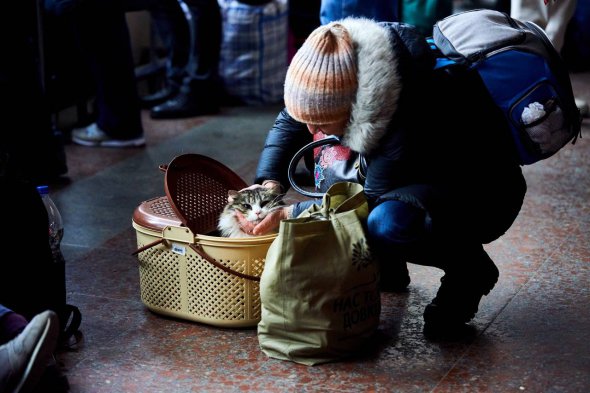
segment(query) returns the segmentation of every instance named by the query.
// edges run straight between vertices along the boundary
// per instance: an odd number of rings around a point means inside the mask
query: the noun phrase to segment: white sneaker
[[[93,123],[87,127],[75,129],[72,132],[72,141],[77,144],[85,146],[96,147],[139,147],[145,145],[145,140],[143,136],[138,138],[123,140],[111,138],[102,130],[98,127],[96,123]]]
[[[0,392],[17,392],[22,393],[32,391],[38,383],[52,357],[57,345],[59,333],[59,321],[55,312],[49,310],[36,315],[19,335],[4,345],[0,346]]]

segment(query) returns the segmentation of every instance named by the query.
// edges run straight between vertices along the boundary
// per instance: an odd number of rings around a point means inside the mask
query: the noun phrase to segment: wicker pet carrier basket
[[[139,258],[140,292],[142,301],[152,312],[222,327],[255,327],[261,318],[260,311],[259,278],[263,269],[267,251],[276,235],[241,238],[228,238],[216,236],[217,219],[227,202],[228,190],[245,188],[246,184],[240,177],[222,164],[210,158],[195,154],[187,154],[176,157],[167,165],[159,166],[165,173],[165,184],[166,196],[158,197],[142,202],[134,211],[132,225],[136,231],[138,248],[135,252]]]

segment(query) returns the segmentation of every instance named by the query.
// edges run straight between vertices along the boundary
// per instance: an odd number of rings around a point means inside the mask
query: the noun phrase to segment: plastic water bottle
[[[63,221],[60,212],[49,194],[49,188],[45,185],[36,187],[46,208],[48,214],[49,234],[49,241],[55,263],[63,263],[63,257],[60,246],[63,237],[64,231]]]

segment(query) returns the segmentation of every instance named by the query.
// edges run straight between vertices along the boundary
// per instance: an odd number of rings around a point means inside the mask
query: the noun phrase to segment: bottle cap
[[[37,186],[37,190],[40,195],[47,195],[49,191],[49,187],[46,185],[40,185],[42,186]]]

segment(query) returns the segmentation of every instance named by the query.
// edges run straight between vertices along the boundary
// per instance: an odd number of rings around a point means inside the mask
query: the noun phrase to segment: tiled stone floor
[[[507,235],[486,247],[502,272],[497,286],[483,301],[473,324],[479,330],[476,339],[457,343],[429,342],[422,336],[422,311],[437,289],[441,272],[433,268],[410,265],[412,282],[406,295],[383,294],[383,313],[376,347],[368,354],[355,360],[312,367],[267,358],[259,349],[255,329],[228,329],[164,317],[148,310],[140,300],[138,262],[130,253],[136,249],[135,232],[131,226],[132,212],[141,201],[164,194],[163,176],[157,166],[182,153],[202,153],[225,163],[245,179],[251,181],[263,140],[279,108],[227,108],[216,116],[173,121],[155,121],[144,115],[148,146],[142,149],[97,149],[67,145],[70,183],[54,188],[54,196],[66,222],[63,248],[67,259],[68,300],[82,310],[81,341],[57,354],[73,393],[126,392],[570,392],[589,392],[590,384],[590,119],[584,119],[584,137],[544,162],[524,168],[529,188],[521,214]],[[576,94],[590,101],[590,73],[572,74]]]

